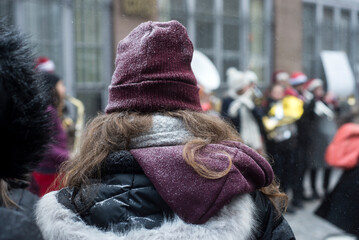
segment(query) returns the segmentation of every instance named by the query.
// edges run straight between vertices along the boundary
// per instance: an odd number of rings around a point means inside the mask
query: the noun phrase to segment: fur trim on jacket
[[[186,223],[176,216],[174,220],[165,222],[159,228],[151,229],[133,229],[127,233],[115,233],[110,231],[106,232],[99,229],[93,226],[86,225],[75,213],[65,207],[57,201],[57,192],[53,192],[44,196],[39,202],[36,210],[37,222],[45,240],[66,240],[70,239],[75,240],[93,240],[97,239],[110,240],[122,240],[165,239],[179,239],[189,240],[206,239],[210,240],[223,239],[234,239],[239,240],[252,239],[253,234],[257,224],[255,217],[254,202],[249,194],[244,195],[234,198],[232,202],[221,209],[219,213],[204,224],[199,225]]]

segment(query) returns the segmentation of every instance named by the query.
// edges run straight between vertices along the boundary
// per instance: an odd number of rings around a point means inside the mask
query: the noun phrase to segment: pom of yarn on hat
[[[304,73],[300,72],[296,72],[294,73],[290,76],[290,80],[289,81],[292,86],[295,86],[303,84],[306,82],[307,82],[307,77]]]

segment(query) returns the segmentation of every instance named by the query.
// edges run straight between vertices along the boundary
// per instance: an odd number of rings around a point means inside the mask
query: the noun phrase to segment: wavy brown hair
[[[81,141],[79,150],[71,160],[64,163],[60,170],[59,179],[62,186],[77,187],[85,186],[89,183],[89,179],[101,179],[101,167],[103,162],[109,153],[121,150],[130,150],[131,139],[144,133],[150,130],[152,126],[152,113],[124,112],[116,112],[109,114],[102,114],[93,119],[87,126]],[[222,142],[226,140],[235,141],[241,141],[240,137],[234,127],[217,117],[211,116],[202,112],[197,112],[186,110],[180,110],[172,112],[162,112],[163,115],[181,119],[194,137],[184,145],[183,156],[184,160],[201,176],[208,179],[217,179],[227,175],[231,168],[232,164],[232,159],[228,156],[228,167],[224,170],[219,172],[210,169],[195,157],[197,152],[209,144]],[[279,191],[278,185],[274,180],[270,185],[261,189],[261,192],[268,196],[278,211],[283,211],[287,205],[287,196]]]
[[[19,207],[16,203],[16,202],[12,200],[9,193],[9,189],[10,189],[9,185],[5,180],[1,179],[0,180],[0,205],[4,205],[6,209],[7,208],[19,208]]]

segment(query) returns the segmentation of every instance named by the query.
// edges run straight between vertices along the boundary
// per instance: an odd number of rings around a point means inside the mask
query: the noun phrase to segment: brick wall
[[[274,70],[280,70],[287,71],[289,74],[294,71],[301,71],[302,35],[302,14],[301,10],[302,2],[301,0],[275,0],[274,27],[275,31],[274,38]]]

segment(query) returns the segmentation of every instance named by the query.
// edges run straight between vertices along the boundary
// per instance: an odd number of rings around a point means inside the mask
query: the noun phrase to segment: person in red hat
[[[288,73],[284,71],[279,70],[279,71],[274,72],[272,78],[272,85],[277,84],[281,85],[284,89],[285,90],[284,93],[285,96],[295,96],[296,94],[296,92],[291,85],[289,81],[290,77]]]
[[[58,187],[55,183],[55,180],[58,174],[59,167],[64,161],[68,160],[70,154],[68,146],[67,132],[65,130],[62,124],[62,118],[65,101],[66,89],[63,81],[59,76],[54,73],[55,69],[55,66],[53,61],[45,57],[40,57],[36,59],[35,70],[39,73],[43,82],[49,89],[48,95],[50,96],[50,100],[48,110],[51,114],[52,124],[52,128],[51,130],[54,134],[52,143],[48,147],[43,157],[32,174],[32,181],[29,189],[33,193],[41,197],[48,192],[58,189]]]
[[[235,239],[239,237],[246,239],[294,239],[293,233],[285,220],[272,203],[270,197],[274,203],[283,203],[283,195],[278,191],[271,166],[263,157],[241,142],[239,136],[232,126],[218,118],[203,112],[200,103],[198,85],[191,68],[193,46],[184,27],[178,21],[160,22],[149,21],[141,24],[118,44],[114,73],[109,89],[109,98],[105,113],[98,116],[89,123],[77,155],[65,165],[61,172],[64,188],[56,192],[49,193],[43,197],[37,207],[37,221],[45,239],[230,239]]]
[[[294,191],[296,186],[294,176],[296,176],[296,169],[292,167],[296,162],[297,140],[298,132],[296,123],[303,113],[303,101],[296,97],[289,95],[285,96],[285,89],[282,85],[277,83],[272,85],[269,90],[269,93],[267,97],[267,105],[263,107],[263,115],[262,120],[266,135],[266,148],[269,157],[273,158],[273,169],[279,181],[280,187],[284,192]],[[287,209],[287,213],[293,213],[296,209],[290,205]],[[297,195],[294,195],[293,201],[295,204]]]
[[[306,75],[304,73],[300,72],[295,72],[291,74],[289,81],[289,83],[294,90],[293,95],[303,100],[303,101],[310,100],[310,97],[306,96],[305,87],[305,83],[306,83],[308,79]]]
[[[308,78],[304,73],[300,72],[293,72],[290,77],[289,82],[295,91],[294,96],[302,100],[304,104],[303,107],[303,113],[301,117],[297,122],[298,133],[297,140],[297,150],[295,153],[295,174],[293,174],[293,183],[294,189],[293,200],[292,202],[294,206],[299,208],[303,207],[304,194],[303,181],[305,173],[307,169],[308,147],[309,147],[308,138],[309,140],[309,127],[311,123],[310,114],[314,106],[313,98],[313,94],[305,89],[305,85],[308,80]]]
[[[47,110],[51,113],[52,126],[51,130],[54,134],[52,143],[48,147],[43,157],[32,174],[32,181],[30,187],[31,192],[41,197],[48,192],[58,189],[58,186],[54,183],[57,176],[60,165],[69,158],[70,153],[67,144],[67,134],[62,125],[61,117],[65,96],[65,87],[60,77],[52,73],[46,72],[42,74],[42,78],[41,78],[45,85],[50,89],[49,94],[51,100]]]

